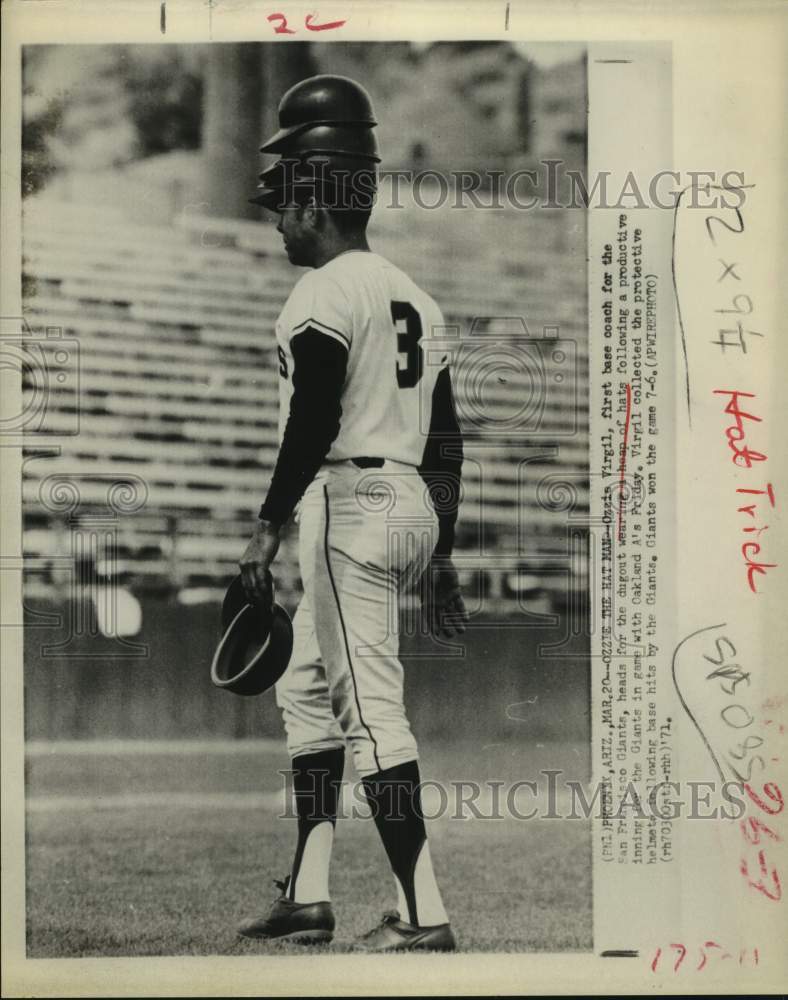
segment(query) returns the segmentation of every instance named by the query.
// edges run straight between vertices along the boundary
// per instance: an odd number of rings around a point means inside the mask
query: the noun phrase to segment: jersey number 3
[[[279,372],[282,377],[288,378],[289,374],[287,358],[281,346],[277,346],[277,350],[279,362]]]
[[[409,302],[391,301],[391,313],[397,335],[398,356],[396,366],[397,385],[402,389],[415,387],[421,379],[423,372],[423,357],[420,342],[422,335],[422,323],[420,314]]]

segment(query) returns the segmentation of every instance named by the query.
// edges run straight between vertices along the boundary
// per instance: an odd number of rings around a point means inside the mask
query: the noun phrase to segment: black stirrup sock
[[[291,900],[295,899],[296,883],[308,837],[317,824],[328,821],[335,826],[344,766],[344,749],[340,748],[297,756],[292,761],[293,784],[298,822],[298,839],[287,896]]]
[[[419,854],[426,840],[426,833],[421,804],[419,767],[417,761],[410,761],[381,771],[362,779],[369,804],[392,869],[402,888],[409,912],[402,917],[414,925],[418,925],[415,885],[415,869]]]

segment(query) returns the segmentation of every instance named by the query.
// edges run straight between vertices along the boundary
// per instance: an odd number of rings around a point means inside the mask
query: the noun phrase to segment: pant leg
[[[332,708],[328,683],[317,640],[309,599],[306,592],[300,603],[293,621],[294,637],[293,653],[287,669],[275,686],[276,701],[282,712],[286,732],[288,752],[292,757],[345,747],[345,738]]]
[[[362,777],[417,758],[417,747],[405,713],[402,664],[399,659],[398,599],[402,581],[417,574],[427,563],[437,538],[437,521],[431,506],[424,501],[426,491],[415,469],[378,475],[384,489],[374,491],[369,475],[344,465],[313,482],[302,505],[301,524],[304,558],[313,558],[304,590],[313,610],[316,635],[323,661],[333,709],[353,753],[356,770]],[[385,503],[387,493],[393,502]]]

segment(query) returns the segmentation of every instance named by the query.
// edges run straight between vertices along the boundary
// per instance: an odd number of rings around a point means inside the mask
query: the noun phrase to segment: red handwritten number
[[[758,817],[751,817],[740,820],[740,828],[745,841],[752,845],[758,845],[761,841],[761,833],[779,842],[781,838],[777,833],[772,830]]]
[[[702,970],[708,962],[707,949],[718,949],[720,961],[733,958],[730,952],[725,951],[721,945],[711,940],[706,942],[699,949],[701,957],[700,962],[696,967],[696,971]],[[673,943],[669,946],[679,953],[672,971],[677,973],[687,953],[687,947],[680,943]],[[663,952],[662,947],[657,947],[650,964],[651,971],[656,974]],[[742,966],[748,953],[748,949],[740,949],[738,960]],[[752,951],[754,965],[759,965],[759,950],[755,947]]]
[[[707,941],[701,949],[700,948],[702,958],[700,964],[696,967],[699,972],[707,963],[706,949],[714,948],[718,949],[722,952],[723,950],[721,945],[713,941]],[[732,956],[727,952],[723,952],[720,956],[720,960],[728,959]]]
[[[307,14],[305,20],[305,25],[308,30],[315,31],[321,31],[335,29],[343,26],[346,22],[343,20],[321,24],[313,24],[314,19],[319,15],[316,14]]]
[[[740,872],[747,881],[749,886],[758,891],[773,901],[780,901],[782,894],[781,881],[775,866],[770,868],[763,847],[757,854],[760,878],[751,877],[747,859],[742,858],[740,864]],[[754,804],[770,816],[780,815],[784,808],[784,799],[779,786],[774,782],[766,782],[763,786],[763,798],[755,792],[750,784],[745,781],[744,789]],[[741,825],[742,833],[746,841],[756,846],[760,843],[760,831],[779,841],[781,838],[756,817],[749,820],[749,828],[744,821]],[[767,877],[772,881],[770,885],[764,884]],[[768,805],[765,799],[769,800],[774,806]]]
[[[266,19],[271,23],[277,21],[281,22],[274,28],[275,34],[295,34],[295,31],[287,27],[287,19],[285,15],[281,13],[272,13]]]
[[[740,871],[743,877],[747,879],[748,885],[760,892],[773,901],[779,901],[782,895],[780,878],[774,867],[769,871],[764,849],[758,852],[757,858],[760,870],[760,879],[756,881],[751,878],[746,858],[741,860]],[[763,880],[767,875],[771,877],[773,892],[769,891]]]
[[[783,797],[779,787],[773,782],[768,782],[763,785],[763,794],[773,802],[777,803],[777,808],[770,808],[759,796],[748,783],[745,783],[744,788],[746,792],[754,803],[769,815],[777,815],[782,812],[784,805]]]
[[[679,954],[673,968],[674,973],[677,972],[685,957],[687,950],[683,944],[670,943],[670,947],[677,950]]]
[[[308,31],[323,31],[335,29],[342,27],[347,21],[341,20],[319,24],[314,23],[316,18],[320,15],[312,14],[305,15],[305,26]],[[287,17],[282,13],[277,12],[267,16],[268,23],[273,23],[278,22],[273,30],[277,34],[287,34],[291,35],[297,32],[287,26]]]

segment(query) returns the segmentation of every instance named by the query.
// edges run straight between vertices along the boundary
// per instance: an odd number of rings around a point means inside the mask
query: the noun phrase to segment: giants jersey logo
[[[340,460],[363,455],[379,457],[416,466],[421,463],[430,421],[433,390],[441,365],[425,363],[430,338],[439,334],[444,321],[439,308],[407,275],[379,255],[354,250],[303,276],[292,292],[276,324],[280,381],[280,439],[288,416],[292,389],[293,361],[289,343],[309,326],[338,341],[348,350],[347,374],[341,401],[342,413],[340,432],[329,453],[329,460]]]

